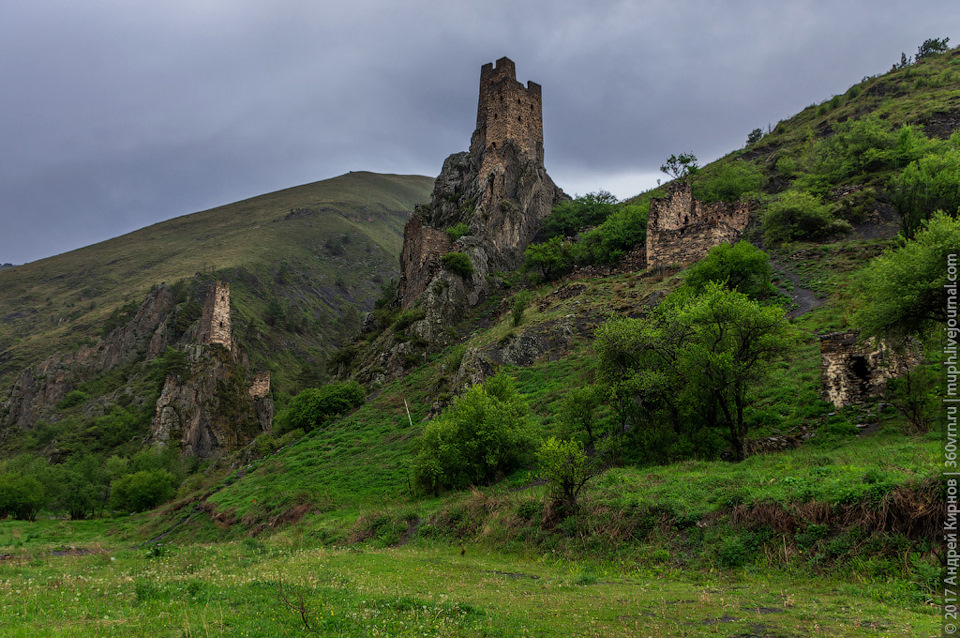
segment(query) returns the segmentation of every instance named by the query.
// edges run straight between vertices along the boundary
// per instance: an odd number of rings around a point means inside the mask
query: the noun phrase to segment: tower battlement
[[[530,80],[526,86],[516,80],[515,63],[507,57],[497,59],[496,64],[488,63],[481,67],[481,75],[476,128],[470,149],[472,154],[484,157],[484,169],[493,168],[488,158],[496,153],[511,138],[522,154],[541,165],[543,161],[542,98],[541,86]]]

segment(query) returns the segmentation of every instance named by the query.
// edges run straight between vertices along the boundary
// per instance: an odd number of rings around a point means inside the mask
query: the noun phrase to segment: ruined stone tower
[[[230,320],[230,296],[228,283],[218,282],[209,286],[205,296],[202,316],[200,324],[199,341],[206,344],[216,343],[225,346],[228,350],[232,349],[231,327]]]
[[[525,86],[516,80],[515,63],[507,57],[501,57],[494,66],[491,62],[482,66],[481,71],[476,130],[471,141],[470,154],[483,158],[479,175],[483,177],[496,167],[503,165],[503,149],[508,139],[512,139],[520,153],[528,159],[542,166],[543,160],[542,93],[540,85],[531,81]]]
[[[487,272],[513,269],[522,263],[524,250],[534,236],[542,219],[548,215],[556,202],[567,197],[551,180],[544,167],[544,157],[541,86],[531,81],[525,86],[516,80],[516,65],[508,57],[481,66],[476,128],[472,135],[469,152],[456,153],[447,158],[436,181],[430,204],[418,208],[405,229],[398,299],[402,308],[412,307],[441,270],[441,256],[450,251],[467,252],[477,274],[471,281],[453,282],[461,287],[469,305],[474,305],[487,291]],[[453,243],[445,231],[459,224],[468,225],[469,232]],[[449,301],[451,308],[460,302]]]

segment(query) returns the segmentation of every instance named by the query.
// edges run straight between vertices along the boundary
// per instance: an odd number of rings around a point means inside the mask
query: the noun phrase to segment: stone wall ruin
[[[742,202],[731,204],[720,202],[705,204],[692,197],[692,189],[687,183],[675,182],[668,186],[667,197],[651,199],[647,223],[646,244],[647,267],[652,267],[675,263],[692,263],[706,256],[713,247],[722,243],[736,243],[740,239],[749,219],[749,205]]]
[[[913,348],[901,353],[883,345],[861,343],[857,332],[834,332],[820,336],[821,358],[821,384],[824,398],[838,408],[851,404],[862,404],[869,398],[883,394],[888,380],[900,376],[920,363],[919,353]]]

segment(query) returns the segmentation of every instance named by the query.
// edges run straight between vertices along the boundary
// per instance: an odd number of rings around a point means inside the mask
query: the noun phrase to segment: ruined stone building
[[[821,360],[821,385],[824,398],[838,408],[851,404],[861,404],[871,397],[883,394],[889,379],[900,376],[919,364],[920,359],[918,351],[896,352],[882,345],[869,345],[861,343],[857,332],[834,332],[820,336]]]
[[[740,239],[749,219],[749,206],[745,203],[739,202],[732,204],[721,202],[706,204],[692,197],[691,186],[682,182],[673,182],[668,187],[667,197],[651,199],[647,223],[646,244],[647,267],[651,267],[675,263],[690,263],[705,257],[713,247],[722,243],[736,243]]]
[[[210,344],[217,343],[225,346],[228,350],[232,348],[232,342],[230,318],[230,298],[229,283],[218,282],[208,287],[205,297],[198,338],[201,343]]]

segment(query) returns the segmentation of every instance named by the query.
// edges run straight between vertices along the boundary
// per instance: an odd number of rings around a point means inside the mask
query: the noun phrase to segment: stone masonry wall
[[[218,282],[209,287],[206,293],[200,326],[199,341],[206,344],[218,343],[225,346],[228,350],[232,349],[232,338],[231,334],[229,284]]]
[[[844,405],[861,403],[870,397],[882,394],[889,379],[902,375],[917,365],[920,360],[918,352],[910,351],[899,353],[880,345],[867,346],[859,342],[859,335],[855,332],[836,332],[820,336],[821,356],[821,381],[824,398],[839,408]]]
[[[420,217],[414,215],[408,222],[404,230],[404,239],[401,257],[401,285],[399,289],[401,308],[406,309],[412,307],[417,298],[423,293],[435,274],[442,268],[441,257],[451,250],[452,243],[447,231],[435,229],[425,225]]]
[[[248,390],[250,397],[254,399],[269,397],[270,391],[270,372],[259,372],[254,375],[252,383]]]
[[[481,67],[481,72],[476,131],[472,140],[470,151],[472,155],[483,158],[479,175],[483,178],[503,164],[500,152],[507,140],[512,139],[523,156],[543,164],[542,91],[540,85],[531,81],[525,86],[516,80],[516,69],[513,61],[504,57],[497,60],[495,67],[491,62]]]
[[[651,267],[673,263],[690,263],[701,259],[715,246],[721,243],[734,243],[739,240],[749,220],[749,206],[744,203],[728,204],[721,202],[706,205],[692,197],[692,191],[688,184],[676,182],[669,187],[667,198],[652,198],[648,217],[646,241],[647,266]]]

